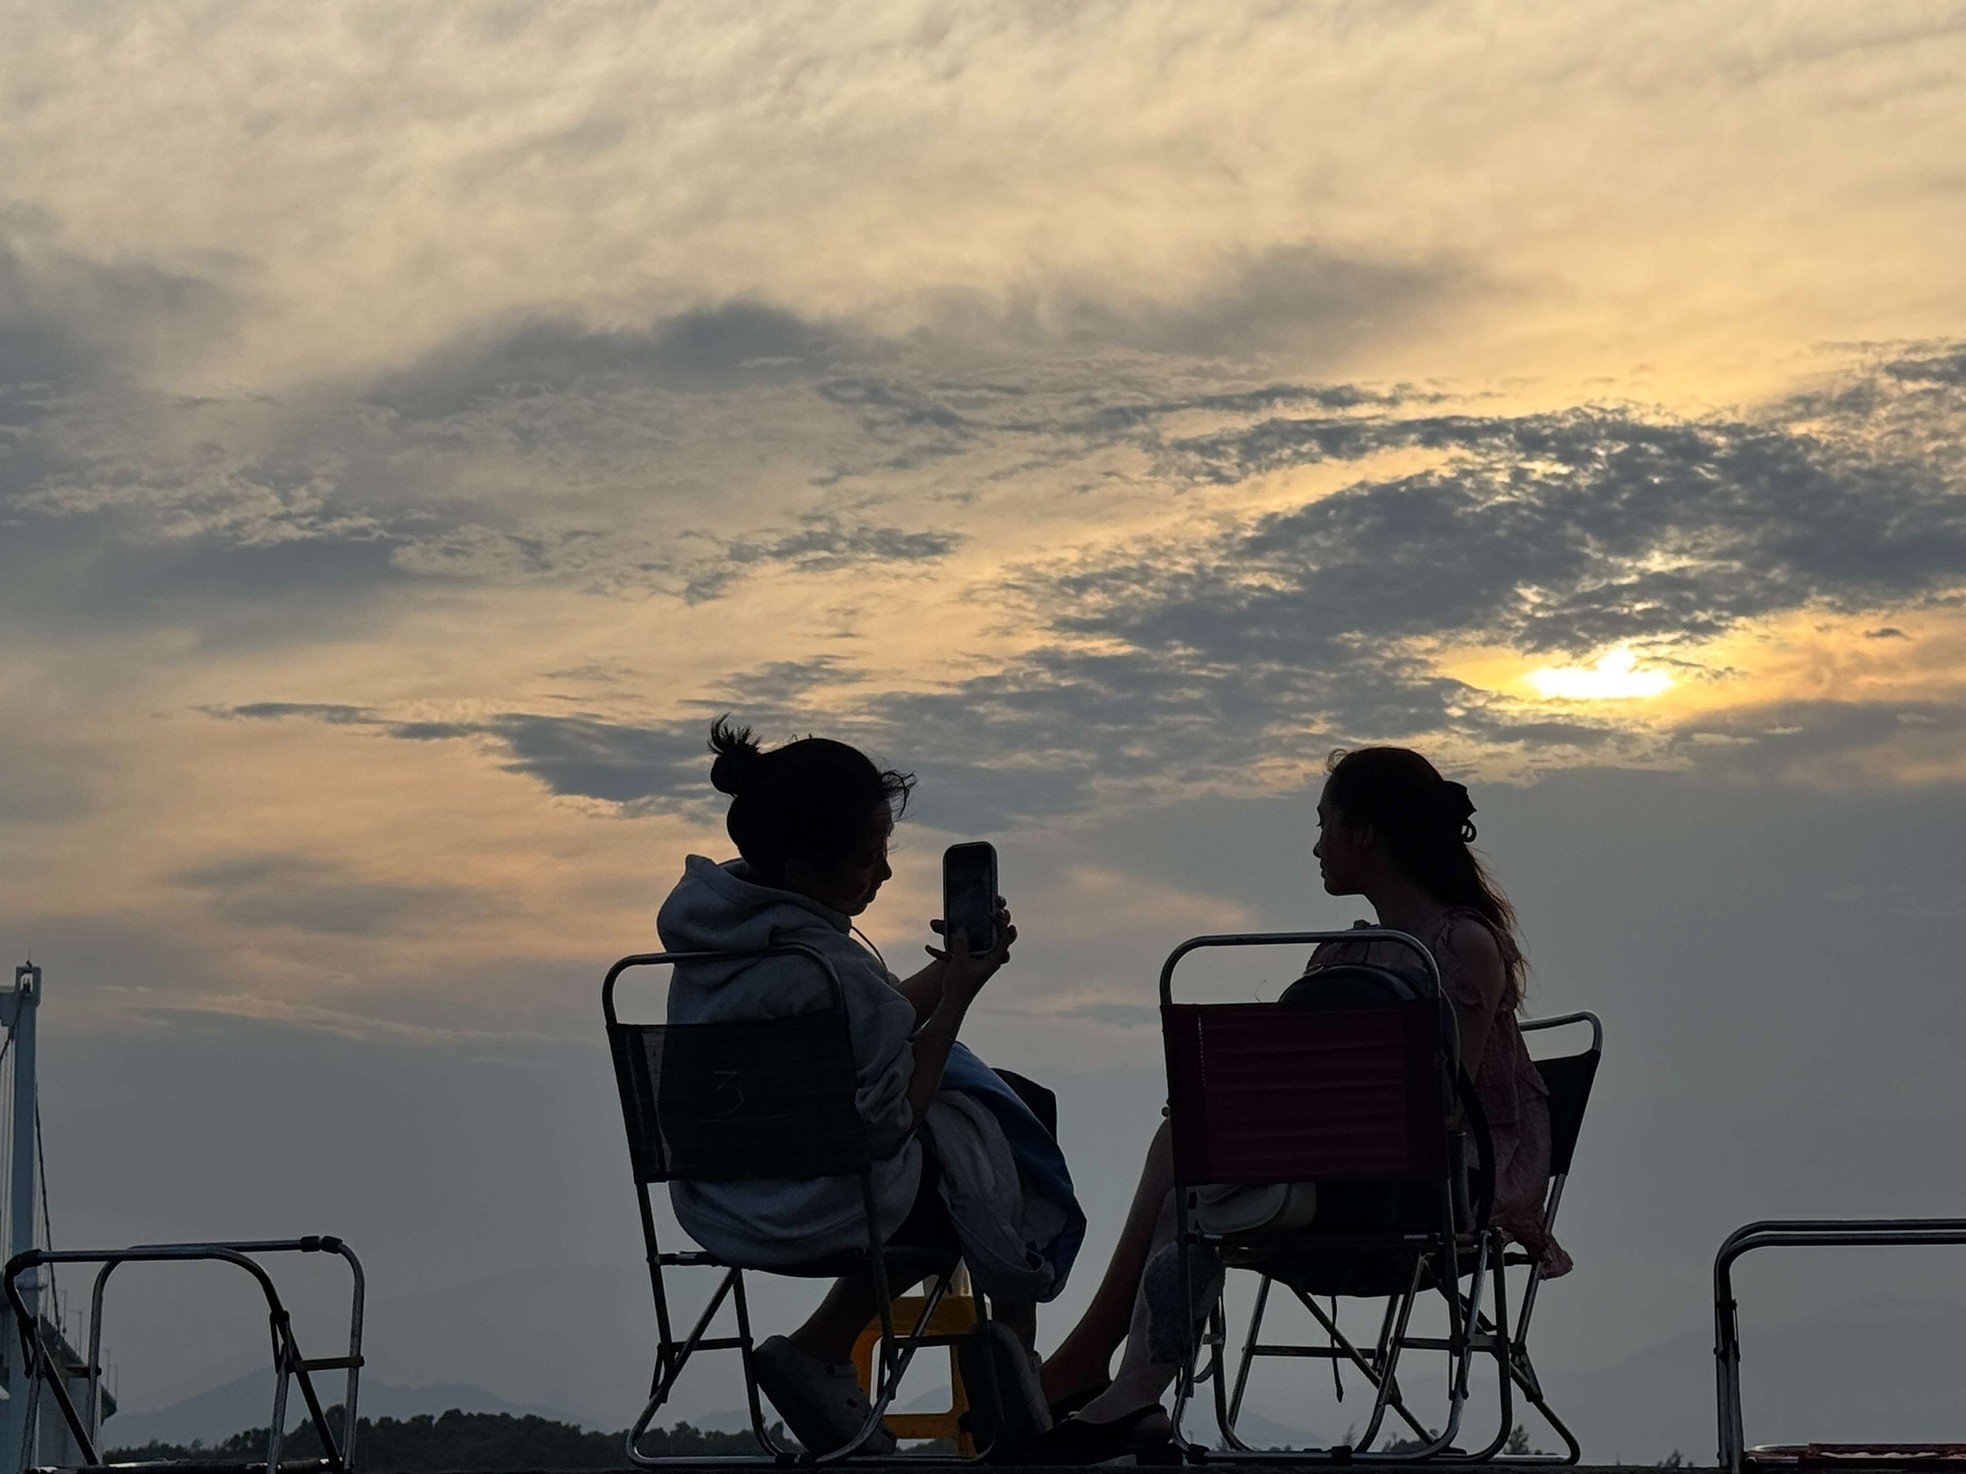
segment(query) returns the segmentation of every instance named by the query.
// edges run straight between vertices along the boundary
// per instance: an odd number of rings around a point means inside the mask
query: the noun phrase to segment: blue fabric
[[[1087,1220],[1077,1200],[1069,1169],[1055,1139],[1024,1102],[988,1065],[959,1041],[951,1045],[940,1088],[964,1092],[986,1107],[1002,1130],[1016,1162],[1026,1191],[1060,1209],[1065,1224],[1049,1242],[1029,1246],[1051,1266],[1055,1276],[1053,1294],[1063,1287],[1082,1244]]]

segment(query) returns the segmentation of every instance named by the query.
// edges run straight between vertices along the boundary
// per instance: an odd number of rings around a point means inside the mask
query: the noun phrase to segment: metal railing
[[[1764,1220],[1741,1226],[1723,1242],[1714,1264],[1714,1320],[1719,1435],[1718,1464],[1730,1474],[1741,1474],[1748,1456],[1743,1427],[1740,1387],[1741,1356],[1738,1309],[1733,1288],[1732,1266],[1745,1254],[1768,1247],[1966,1245],[1966,1218],[1939,1219],[1821,1220]]]
[[[290,1384],[298,1386],[328,1467],[348,1474],[354,1467],[365,1282],[360,1260],[341,1239],[321,1234],[297,1239],[145,1245],[109,1250],[33,1250],[10,1258],[0,1279],[16,1322],[27,1370],[27,1388],[37,1379],[47,1385],[87,1464],[100,1465],[101,1349],[104,1297],[110,1276],[123,1264],[135,1262],[215,1262],[236,1265],[258,1283],[268,1310],[276,1383],[266,1451],[267,1474],[279,1474]],[[337,1254],[347,1262],[352,1280],[349,1341],[346,1356],[310,1359],[301,1354],[288,1312],[270,1275],[254,1256],[288,1252]],[[23,1275],[43,1265],[98,1263],[92,1292],[85,1409],[78,1409],[67,1388],[58,1356],[46,1342],[45,1328],[24,1297],[19,1283]],[[345,1371],[340,1440],[336,1439],[313,1383],[313,1372]]]

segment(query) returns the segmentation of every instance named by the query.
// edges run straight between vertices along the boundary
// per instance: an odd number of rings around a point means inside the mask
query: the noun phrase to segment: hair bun
[[[1438,813],[1445,823],[1455,828],[1464,843],[1470,843],[1476,838],[1476,829],[1470,817],[1477,811],[1464,784],[1443,778],[1437,792]]]
[[[752,785],[763,755],[748,726],[732,728],[727,715],[713,723],[709,746],[716,755],[710,775],[713,788],[734,798]]]

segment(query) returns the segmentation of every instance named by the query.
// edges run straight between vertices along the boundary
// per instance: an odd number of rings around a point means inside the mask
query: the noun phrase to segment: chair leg
[[[985,1354],[983,1358],[985,1377],[984,1394],[993,1406],[1001,1410],[1003,1392],[994,1354]],[[987,1297],[975,1287],[972,1277],[971,1292],[974,1300],[976,1317],[975,1333],[983,1345],[991,1319]],[[981,1464],[989,1460],[994,1450],[996,1434],[994,1430],[991,1439],[975,1446],[968,1462]],[[970,1401],[973,1433],[975,1400]]]
[[[1459,1255],[1450,1249],[1448,1256],[1452,1280],[1446,1287],[1452,1330],[1450,1336],[1450,1408],[1446,1426],[1441,1437],[1441,1447],[1433,1452],[1444,1452],[1457,1435],[1467,1402],[1476,1342],[1476,1330],[1488,1261],[1488,1243],[1485,1237],[1477,1241],[1473,1275],[1465,1303],[1459,1291]]]
[[[756,1372],[754,1339],[750,1319],[746,1286],[741,1270],[732,1270],[735,1279],[733,1301],[738,1333],[740,1361],[752,1434],[762,1451],[776,1462],[786,1462],[794,1457],[792,1451],[779,1444],[766,1425]]]
[[[739,1281],[741,1271],[731,1267],[680,1346],[664,1343],[658,1349],[658,1375],[649,1400],[626,1436],[625,1447],[630,1462],[642,1467],[658,1466],[667,1461],[640,1453],[638,1443],[669,1396],[690,1358],[695,1352],[716,1312]],[[750,1375],[748,1352],[745,1357],[747,1390],[755,1394],[755,1383]]]
[[[1518,1390],[1565,1446],[1564,1453],[1540,1453],[1511,1455],[1507,1463],[1572,1467],[1582,1461],[1582,1449],[1575,1435],[1548,1404],[1528,1351],[1526,1321],[1518,1320],[1512,1328],[1508,1322],[1506,1301],[1502,1294],[1502,1260],[1497,1252],[1497,1320],[1492,1324],[1482,1319],[1478,1329],[1496,1345],[1501,1365],[1503,1444],[1515,1425],[1511,1392]]]
[[[1248,1345],[1253,1341],[1254,1327],[1260,1324],[1263,1298],[1267,1291],[1268,1281],[1264,1276],[1259,1293],[1259,1303],[1251,1319],[1252,1330],[1239,1365],[1233,1400],[1230,1395],[1226,1350],[1227,1342],[1226,1293],[1219,1293],[1210,1311],[1211,1331],[1216,1345],[1213,1396],[1218,1428],[1230,1449],[1245,1452],[1251,1451],[1237,1433],[1235,1425],[1239,1415],[1244,1382],[1249,1365]]]
[[[891,1300],[882,1299],[879,1315],[882,1331],[875,1359],[875,1386],[870,1411],[853,1438],[838,1449],[804,1456],[799,1463],[825,1467],[851,1458],[860,1451],[882,1423],[910,1363],[926,1337],[926,1330],[951,1286],[953,1270],[934,1277],[912,1327],[904,1335],[895,1335]],[[987,1324],[987,1313],[982,1295],[976,1295],[978,1325]],[[884,1291],[887,1279],[883,1265],[876,1274],[878,1284]],[[985,1358],[990,1374],[994,1379],[994,1362]],[[988,1455],[988,1448],[977,1454],[977,1461]],[[941,1461],[922,1459],[924,1463]]]
[[[1259,1275],[1259,1285],[1248,1331],[1239,1361],[1228,1413],[1228,1423],[1223,1430],[1235,1448],[1243,1446],[1234,1437],[1232,1424],[1239,1418],[1259,1336],[1273,1282],[1268,1275]]]
[[[1424,1442],[1433,1435],[1414,1417],[1407,1405],[1396,1374],[1390,1377],[1389,1407],[1398,1415],[1419,1441]],[[1376,1350],[1376,1365],[1386,1366],[1392,1353],[1392,1341],[1399,1304],[1398,1300],[1389,1300],[1386,1309]]]
[[[1173,1404],[1170,1416],[1173,1444],[1179,1456],[1194,1462],[1203,1462],[1211,1452],[1187,1437],[1183,1427],[1186,1410],[1193,1397],[1195,1382],[1195,1362],[1201,1349],[1192,1339],[1192,1323],[1184,1331],[1190,1342],[1177,1368]],[[1193,1247],[1187,1229],[1184,1194],[1177,1190],[1175,1197],[1177,1213],[1175,1242],[1183,1306],[1193,1306]]]
[[[1388,1399],[1396,1390],[1397,1363],[1404,1344],[1413,1306],[1417,1298],[1425,1262],[1422,1255],[1416,1257],[1414,1270],[1407,1289],[1400,1299],[1393,1333],[1386,1344],[1386,1353],[1377,1382],[1374,1405],[1366,1429],[1352,1449],[1352,1457],[1368,1456],[1388,1409]]]
[[[1179,1446],[1191,1462],[1239,1463],[1256,1462],[1284,1465],[1412,1461],[1415,1454],[1372,1454],[1369,1449],[1387,1412],[1395,1412],[1420,1440],[1439,1439],[1420,1425],[1405,1406],[1397,1384],[1397,1360],[1413,1304],[1417,1301],[1424,1260],[1418,1260],[1407,1292],[1390,1298],[1373,1351],[1361,1350],[1308,1294],[1290,1287],[1294,1295],[1333,1344],[1332,1350],[1307,1353],[1349,1361],[1375,1390],[1375,1416],[1366,1436],[1354,1447],[1325,1450],[1252,1450],[1234,1430],[1254,1358],[1265,1355],[1308,1354],[1263,1345],[1260,1338],[1272,1281],[1263,1276],[1238,1367],[1234,1391],[1225,1394],[1218,1384],[1217,1407],[1227,1450],[1207,1450],[1183,1438]],[[1218,1376],[1227,1382],[1226,1356],[1217,1363]],[[1192,1388],[1192,1364],[1184,1370]]]
[[[1394,1370],[1389,1376],[1387,1370],[1393,1355],[1393,1337],[1402,1307],[1408,1304],[1405,1297],[1389,1297],[1374,1350],[1369,1354],[1359,1349],[1315,1300],[1304,1291],[1293,1291],[1306,1310],[1332,1343],[1378,1393],[1382,1383],[1386,1384],[1387,1410],[1398,1415],[1419,1440],[1424,1441],[1433,1436],[1418,1422],[1407,1407]]]
[[[1582,1461],[1581,1446],[1574,1434],[1549,1405],[1542,1392],[1539,1379],[1529,1359],[1526,1346],[1518,1345],[1511,1348],[1510,1365],[1510,1379],[1549,1427],[1565,1444],[1565,1452],[1561,1454],[1533,1454],[1512,1457],[1509,1462],[1561,1466],[1574,1466]]]
[[[1442,1463],[1486,1463],[1505,1447],[1514,1427],[1513,1391],[1507,1299],[1501,1242],[1497,1239],[1489,1246],[1494,1265],[1495,1320],[1491,1323],[1481,1312],[1477,1301],[1470,1302],[1474,1322],[1468,1352],[1470,1360],[1482,1350],[1492,1351],[1496,1361],[1499,1415],[1498,1430],[1488,1445],[1479,1451],[1463,1454],[1443,1452],[1436,1460]]]

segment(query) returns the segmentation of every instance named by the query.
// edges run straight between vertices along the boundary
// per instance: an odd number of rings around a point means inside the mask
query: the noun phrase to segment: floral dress
[[[1444,991],[1454,1006],[1465,1036],[1472,1021],[1493,1011],[1483,1057],[1469,1068],[1488,1123],[1494,1157],[1494,1223],[1536,1259],[1546,1277],[1561,1276],[1573,1267],[1569,1257],[1548,1232],[1544,1210],[1553,1148],[1547,1087],[1529,1055],[1513,1009],[1499,1009],[1488,1000],[1466,964],[1446,943],[1455,921],[1469,919],[1489,929],[1506,957],[1514,945],[1473,908],[1453,907],[1442,914],[1430,935],[1420,938],[1434,955]],[[1387,966],[1411,965],[1411,951],[1392,942],[1340,942],[1322,944],[1311,957],[1311,968],[1344,963],[1368,963]]]

